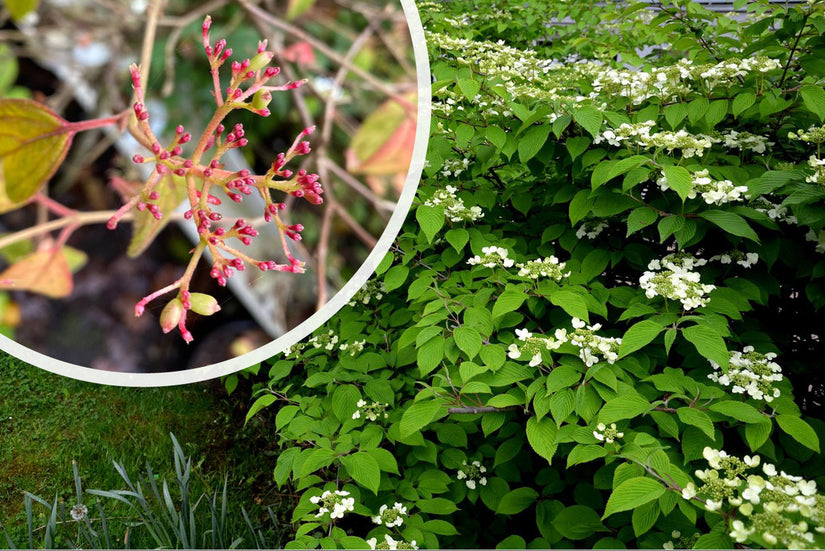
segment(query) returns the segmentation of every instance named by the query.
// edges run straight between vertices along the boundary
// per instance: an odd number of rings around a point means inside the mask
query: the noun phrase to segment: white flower
[[[88,509],[85,505],[81,504],[75,504],[70,510],[70,514],[73,520],[80,521],[87,517]]]
[[[682,489],[682,497],[687,500],[694,498],[697,494],[695,485],[691,482],[692,483],[688,483],[686,487]]]

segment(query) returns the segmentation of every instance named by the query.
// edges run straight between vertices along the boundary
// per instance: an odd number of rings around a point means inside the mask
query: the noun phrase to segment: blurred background
[[[266,38],[282,71],[275,84],[307,78],[307,85],[289,92],[273,93],[270,118],[234,111],[225,123],[243,123],[249,145],[227,161],[227,168],[265,172],[278,152],[285,151],[304,127],[319,127],[309,139],[314,151],[289,167],[319,173],[325,190],[323,206],[288,196],[285,221],[304,224],[303,241],[290,244],[294,256],[306,262],[307,273],[301,275],[247,270],[233,276],[227,289],[214,284],[205,261],[199,265],[191,290],[214,295],[223,309],[212,317],[189,316],[187,324],[196,339],[188,347],[176,333],[162,334],[157,319],[169,296],[152,301],[143,317],[134,317],[134,305],[140,298],[178,279],[183,273],[192,244],[187,224],[169,224],[139,257],[127,256],[133,229],[127,222],[110,232],[102,224],[83,226],[70,236],[73,289],[69,296],[55,299],[25,291],[0,291],[0,331],[26,347],[61,360],[98,369],[128,372],[166,372],[213,364],[255,349],[295,327],[329,300],[362,263],[385,228],[406,179],[415,136],[417,107],[415,66],[407,23],[398,1],[298,0],[231,1],[59,0],[13,0],[0,8],[0,97],[27,97],[43,103],[69,122],[109,116],[128,108],[131,94],[128,64],[149,61],[146,95],[153,130],[168,141],[179,123],[196,139],[215,109],[211,77],[202,44],[201,26],[206,13],[212,16],[211,42],[225,37],[235,60],[255,55],[258,41]],[[122,200],[111,184],[112,177],[140,183],[146,176],[129,159],[136,153],[145,153],[134,140],[112,129],[78,133],[61,168],[44,188],[49,197],[72,209],[85,211],[117,209]],[[41,206],[29,205],[0,215],[0,234],[7,236],[52,218]],[[3,270],[55,235],[41,234],[0,249]],[[275,230],[254,240],[253,257],[284,262]],[[234,211],[219,207],[224,216],[253,220],[262,216],[262,204],[248,198]]]

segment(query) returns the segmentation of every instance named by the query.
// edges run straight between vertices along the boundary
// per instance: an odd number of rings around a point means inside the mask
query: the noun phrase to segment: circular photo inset
[[[318,0],[277,4],[158,2],[49,2],[28,13],[14,14],[12,38],[0,50],[0,347],[31,364],[72,377],[108,384],[154,386],[193,382],[231,373],[277,354],[311,332],[335,313],[366,281],[387,252],[408,211],[423,165],[429,122],[429,69],[421,24],[412,0],[386,0],[365,4],[334,0]]]

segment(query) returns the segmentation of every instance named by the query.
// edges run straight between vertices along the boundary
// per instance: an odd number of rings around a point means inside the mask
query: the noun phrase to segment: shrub
[[[825,177],[820,146],[825,139],[825,18],[822,3],[790,8],[740,1],[741,14],[721,15],[686,1],[656,7],[555,3],[546,13],[558,22],[549,28],[537,5],[527,8],[528,29],[519,17],[501,18],[494,7],[458,2],[422,4],[434,75],[433,130],[417,207],[376,276],[337,317],[307,342],[272,361],[249,417],[265,409],[282,448],[273,477],[301,493],[292,518],[299,526],[290,547],[655,547],[821,547],[825,542],[825,497],[815,489],[824,474],[819,441],[825,425],[802,415],[793,393],[819,366],[825,261]]]

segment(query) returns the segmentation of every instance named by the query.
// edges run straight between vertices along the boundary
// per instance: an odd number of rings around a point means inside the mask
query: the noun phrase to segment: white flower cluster
[[[365,540],[372,550],[395,550],[412,549],[416,550],[419,549],[416,540],[412,540],[408,543],[403,540],[395,540],[388,534],[384,534],[384,541],[379,542],[379,540],[375,537]]]
[[[596,324],[587,326],[585,322],[575,317],[572,320],[574,331],[569,334],[569,342],[580,349],[579,356],[587,367],[594,365],[600,361],[605,361],[613,365],[618,358],[618,350],[622,340],[621,338],[600,336],[594,333],[601,329],[601,324]],[[598,358],[601,354],[602,358]]]
[[[715,285],[702,284],[700,280],[700,274],[692,269],[705,265],[707,260],[696,258],[687,253],[669,254],[661,260],[655,259],[648,264],[648,271],[644,272],[640,279],[640,286],[645,292],[647,298],[651,299],[658,295],[673,300],[679,300],[685,310],[705,306],[709,300],[706,295],[715,289]]]
[[[661,131],[650,134],[654,124],[653,120],[634,124],[625,123],[614,129],[608,128],[600,132],[594,139],[594,143],[600,143],[605,141],[614,146],[620,146],[623,142],[629,147],[641,146],[645,148],[666,149],[670,153],[677,149],[681,149],[683,158],[690,158],[695,156],[702,157],[705,151],[721,140],[711,135],[701,134],[692,134],[683,129],[676,131]]]
[[[728,264],[735,263],[745,268],[749,268],[755,265],[759,259],[758,253],[751,252],[745,253],[735,250],[728,253],[714,256],[709,259],[711,261],[717,261],[723,264]]]
[[[624,437],[624,433],[617,430],[617,425],[612,422],[609,428],[603,423],[599,423],[596,430],[593,431],[593,435],[599,442],[613,443],[616,439]]]
[[[813,230],[809,230],[805,236],[807,241],[816,243],[815,248],[816,252],[825,254],[825,229],[818,232]]]
[[[807,183],[816,183],[821,185],[825,185],[825,158],[820,159],[813,155],[811,155],[808,161],[808,165],[813,169],[813,173],[805,178]]]
[[[519,263],[515,265],[519,270],[518,275],[521,277],[528,277],[531,279],[538,279],[541,277],[546,277],[558,282],[562,279],[570,276],[571,272],[564,272],[566,263],[551,255],[552,256],[542,259],[531,260],[526,263]]]
[[[601,220],[587,220],[576,230],[576,236],[579,240],[585,237],[592,240],[599,236],[602,232],[602,231],[608,227],[607,223]]]
[[[330,329],[326,335],[316,335],[308,340],[308,344],[310,344],[316,349],[322,348],[329,351],[333,351],[340,338]]]
[[[382,524],[389,528],[402,525],[407,512],[407,508],[397,501],[391,509],[385,504],[380,507],[378,515],[372,517],[373,523],[381,525]]]
[[[774,387],[774,383],[778,382],[783,379],[780,366],[771,360],[777,357],[775,353],[762,354],[754,351],[754,347],[746,345],[741,352],[737,351],[730,352],[730,365],[726,373],[719,373],[715,371],[708,375],[709,379],[725,387],[730,386],[733,393],[746,394],[757,400],[763,400],[769,403],[781,395],[780,389]],[[719,370],[720,366],[711,360],[710,362],[714,370]]]
[[[346,512],[354,511],[354,498],[348,497],[350,494],[346,491],[335,490],[334,492],[329,491],[325,491],[319,496],[314,496],[310,498],[311,503],[319,505],[319,510],[315,517],[320,517],[329,512],[331,519],[342,518]]]
[[[794,132],[789,132],[788,137],[789,139],[811,143],[820,144],[825,143],[825,125],[821,126],[822,127],[811,126],[807,131],[801,130]]]
[[[683,536],[681,532],[677,530],[673,530],[671,533],[672,540],[664,543],[662,547],[667,550],[680,549],[693,549],[700,536],[700,532],[696,532],[691,536]]]
[[[457,177],[469,167],[471,160],[466,157],[460,160],[456,159],[445,159],[441,167],[441,174],[445,177]]]
[[[365,400],[361,399],[356,404],[358,408],[352,415],[352,419],[359,419],[362,415],[368,419],[368,420],[373,422],[381,418],[387,419],[389,415],[386,410],[389,406],[389,404],[375,402],[368,404]]]
[[[514,265],[514,260],[508,257],[509,255],[509,251],[501,247],[490,246],[482,248],[483,256],[475,255],[466,262],[471,265],[478,265],[480,264],[486,267],[491,268],[498,266],[509,268]]]
[[[338,346],[340,351],[349,353],[351,356],[355,356],[364,350],[366,343],[366,339],[358,341],[355,341],[351,343],[342,343]]]
[[[486,486],[487,482],[487,479],[484,473],[486,473],[486,468],[477,460],[473,461],[468,465],[465,459],[460,470],[457,471],[457,480],[465,480],[466,487],[472,490],[476,489],[477,485]]]
[[[444,189],[438,190],[431,199],[424,202],[425,206],[443,206],[445,215],[448,219],[454,222],[472,222],[484,216],[482,210],[479,206],[466,207],[462,199],[456,197],[457,188],[448,184]]]
[[[761,195],[752,202],[751,206],[754,210],[765,213],[770,219],[783,222],[794,225],[798,224],[797,218],[791,214],[789,209],[785,206],[773,203]]]
[[[539,365],[542,361],[541,352],[543,349],[554,350],[558,349],[563,343],[567,341],[567,335],[565,329],[560,329],[556,330],[557,339],[542,337],[534,337],[532,333],[526,329],[516,329],[515,334],[523,344],[520,346],[515,343],[509,345],[508,350],[508,356],[512,359],[518,359],[525,355],[531,357],[529,364],[530,368]]]
[[[696,470],[695,475],[703,482],[699,488],[692,481],[681,491],[684,499],[700,499],[708,510],[715,511],[722,509],[727,504],[738,509],[736,518],[730,525],[730,536],[738,543],[752,542],[757,543],[763,542],[771,547],[781,546],[791,549],[804,549],[814,547],[814,533],[825,534],[825,497],[817,492],[816,482],[778,471],[773,464],[763,463],[760,474],[747,474],[750,470],[758,468],[761,462],[759,456],[746,456],[742,459],[728,455],[725,451],[704,447],[703,454],[711,469]]]
[[[739,132],[735,130],[730,130],[721,136],[725,146],[742,150],[743,151],[749,150],[755,153],[760,154],[764,153],[768,147],[774,146],[774,142],[769,141],[767,137],[765,137],[747,132]]]
[[[607,129],[597,134],[594,138],[593,143],[598,144],[605,141],[614,146],[620,146],[622,142],[628,141],[632,145],[640,144],[650,139],[650,132],[655,123],[654,121],[643,121],[643,122],[632,124],[628,123],[624,123],[615,129]]]
[[[727,203],[741,200],[747,198],[748,186],[736,186],[729,180],[717,181],[710,179],[708,169],[703,169],[691,173],[692,186],[687,196],[690,199],[696,198],[697,194],[700,194],[704,201],[709,204],[721,205]],[[659,179],[657,179],[657,183],[662,191],[667,191],[670,187],[663,172]]]
[[[650,72],[625,69],[608,69],[593,73],[593,89],[602,95],[618,95],[628,97],[635,104],[639,104],[651,97],[658,97],[669,100],[678,98],[697,88],[696,84],[703,83],[708,92],[719,85],[727,86],[752,73],[763,73],[781,66],[780,61],[763,57],[741,59],[729,59],[716,64],[694,65],[691,61],[684,59],[678,61],[675,65],[651,68]]]
[[[621,338],[609,337],[603,337],[594,333],[601,329],[601,323],[587,326],[585,322],[577,318],[572,319],[573,330],[569,332],[563,328],[556,329],[553,337],[535,336],[526,329],[516,329],[516,335],[523,344],[519,345],[515,343],[508,345],[508,356],[512,359],[519,359],[525,355],[531,358],[529,365],[533,367],[539,365],[542,361],[541,353],[543,349],[556,350],[568,342],[579,348],[579,356],[589,368],[600,361],[606,361],[612,364],[618,359],[618,349],[621,343]]]
[[[348,303],[349,306],[355,306],[358,302],[364,305],[368,305],[372,300],[379,301],[382,299],[386,291],[386,287],[383,281],[373,280],[368,280],[366,284],[360,289],[359,289]]]

